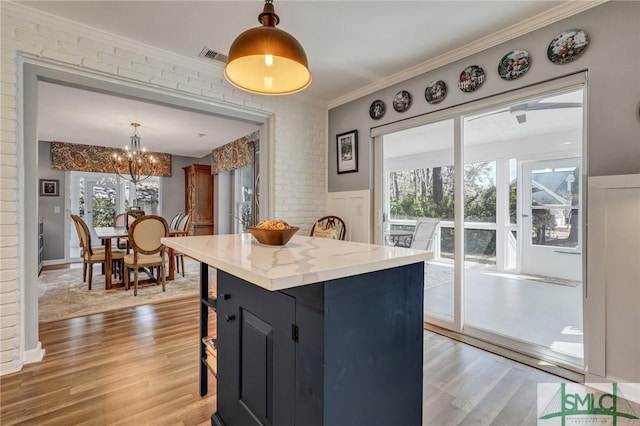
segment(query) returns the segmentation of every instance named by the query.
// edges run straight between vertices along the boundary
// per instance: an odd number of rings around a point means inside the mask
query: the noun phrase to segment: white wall
[[[224,79],[221,66],[209,61],[178,56],[137,42],[53,17],[13,3],[0,2],[2,35],[1,42],[1,86],[2,90],[0,164],[0,375],[19,370],[25,362],[37,361],[43,354],[38,340],[36,280],[30,266],[38,264],[36,260],[28,258],[34,253],[36,240],[34,214],[30,209],[37,210],[37,190],[27,169],[37,165],[33,147],[37,140],[36,123],[24,122],[22,115],[30,116],[35,107],[22,103],[23,95],[19,88],[28,83],[22,73],[22,61],[56,69],[116,84],[202,103],[214,104],[218,107],[263,114],[269,117],[269,130],[270,216],[285,218],[292,224],[308,227],[326,207],[326,105],[301,93],[285,97],[267,97],[248,94],[231,87]]]

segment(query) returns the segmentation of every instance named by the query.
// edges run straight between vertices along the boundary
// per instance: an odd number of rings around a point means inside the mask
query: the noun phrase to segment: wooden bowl
[[[259,243],[267,245],[282,246],[286,244],[300,228],[298,227],[290,227],[289,229],[277,230],[264,229],[252,227],[248,227],[247,229]]]

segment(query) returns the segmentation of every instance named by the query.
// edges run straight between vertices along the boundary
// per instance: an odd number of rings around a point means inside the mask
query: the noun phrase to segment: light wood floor
[[[21,372],[0,377],[0,424],[5,426],[17,424],[51,425],[146,425],[208,425],[216,404],[214,380],[210,380],[209,395],[203,399],[198,396],[198,308],[197,297],[158,304],[130,308],[84,317],[41,324],[40,338],[46,351],[44,362],[26,365]],[[425,330],[423,425],[536,425],[536,386],[538,382],[559,382],[563,379]]]

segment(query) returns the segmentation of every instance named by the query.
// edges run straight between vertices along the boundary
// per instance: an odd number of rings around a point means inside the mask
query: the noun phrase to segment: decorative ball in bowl
[[[287,223],[281,220],[264,220],[254,227],[248,227],[247,229],[259,243],[266,245],[281,246],[286,245],[287,243],[300,228],[298,227],[288,225]]]

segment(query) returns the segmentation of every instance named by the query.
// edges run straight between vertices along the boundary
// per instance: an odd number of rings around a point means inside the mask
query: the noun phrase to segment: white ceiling
[[[99,146],[123,147],[130,144],[130,137],[133,133],[132,121],[140,124],[138,131],[143,146],[152,151],[199,158],[211,153],[212,149],[247,135],[259,128],[255,125],[239,121],[233,121],[208,114],[179,109],[152,103],[146,103],[131,99],[39,81],[38,92],[38,140],[59,141]]]
[[[363,1],[293,1],[275,0],[274,5],[281,20],[279,27],[295,36],[305,48],[313,76],[313,84],[303,93],[329,102],[372,85],[525,20],[568,2],[527,0],[511,1]],[[240,32],[259,25],[257,18],[262,9],[263,1],[26,1],[20,3],[55,15],[197,60],[208,61],[197,56],[205,46],[226,55],[231,42]],[[221,122],[208,116],[187,117],[187,112],[171,113],[120,98],[97,102],[95,97],[107,95],[74,93],[72,88],[45,88],[40,98],[42,113],[56,117],[39,123],[40,139],[121,146],[130,134],[130,121],[141,122],[140,134],[144,144],[150,149],[182,155],[199,156],[214,147],[251,132],[237,122]],[[96,141],[96,132],[108,135],[103,142]],[[75,108],[60,108],[61,98],[67,106],[72,101]],[[154,120],[157,114],[168,113],[164,120]],[[199,150],[200,145],[210,143],[206,151]],[[206,133],[206,138],[197,138],[196,133]]]

